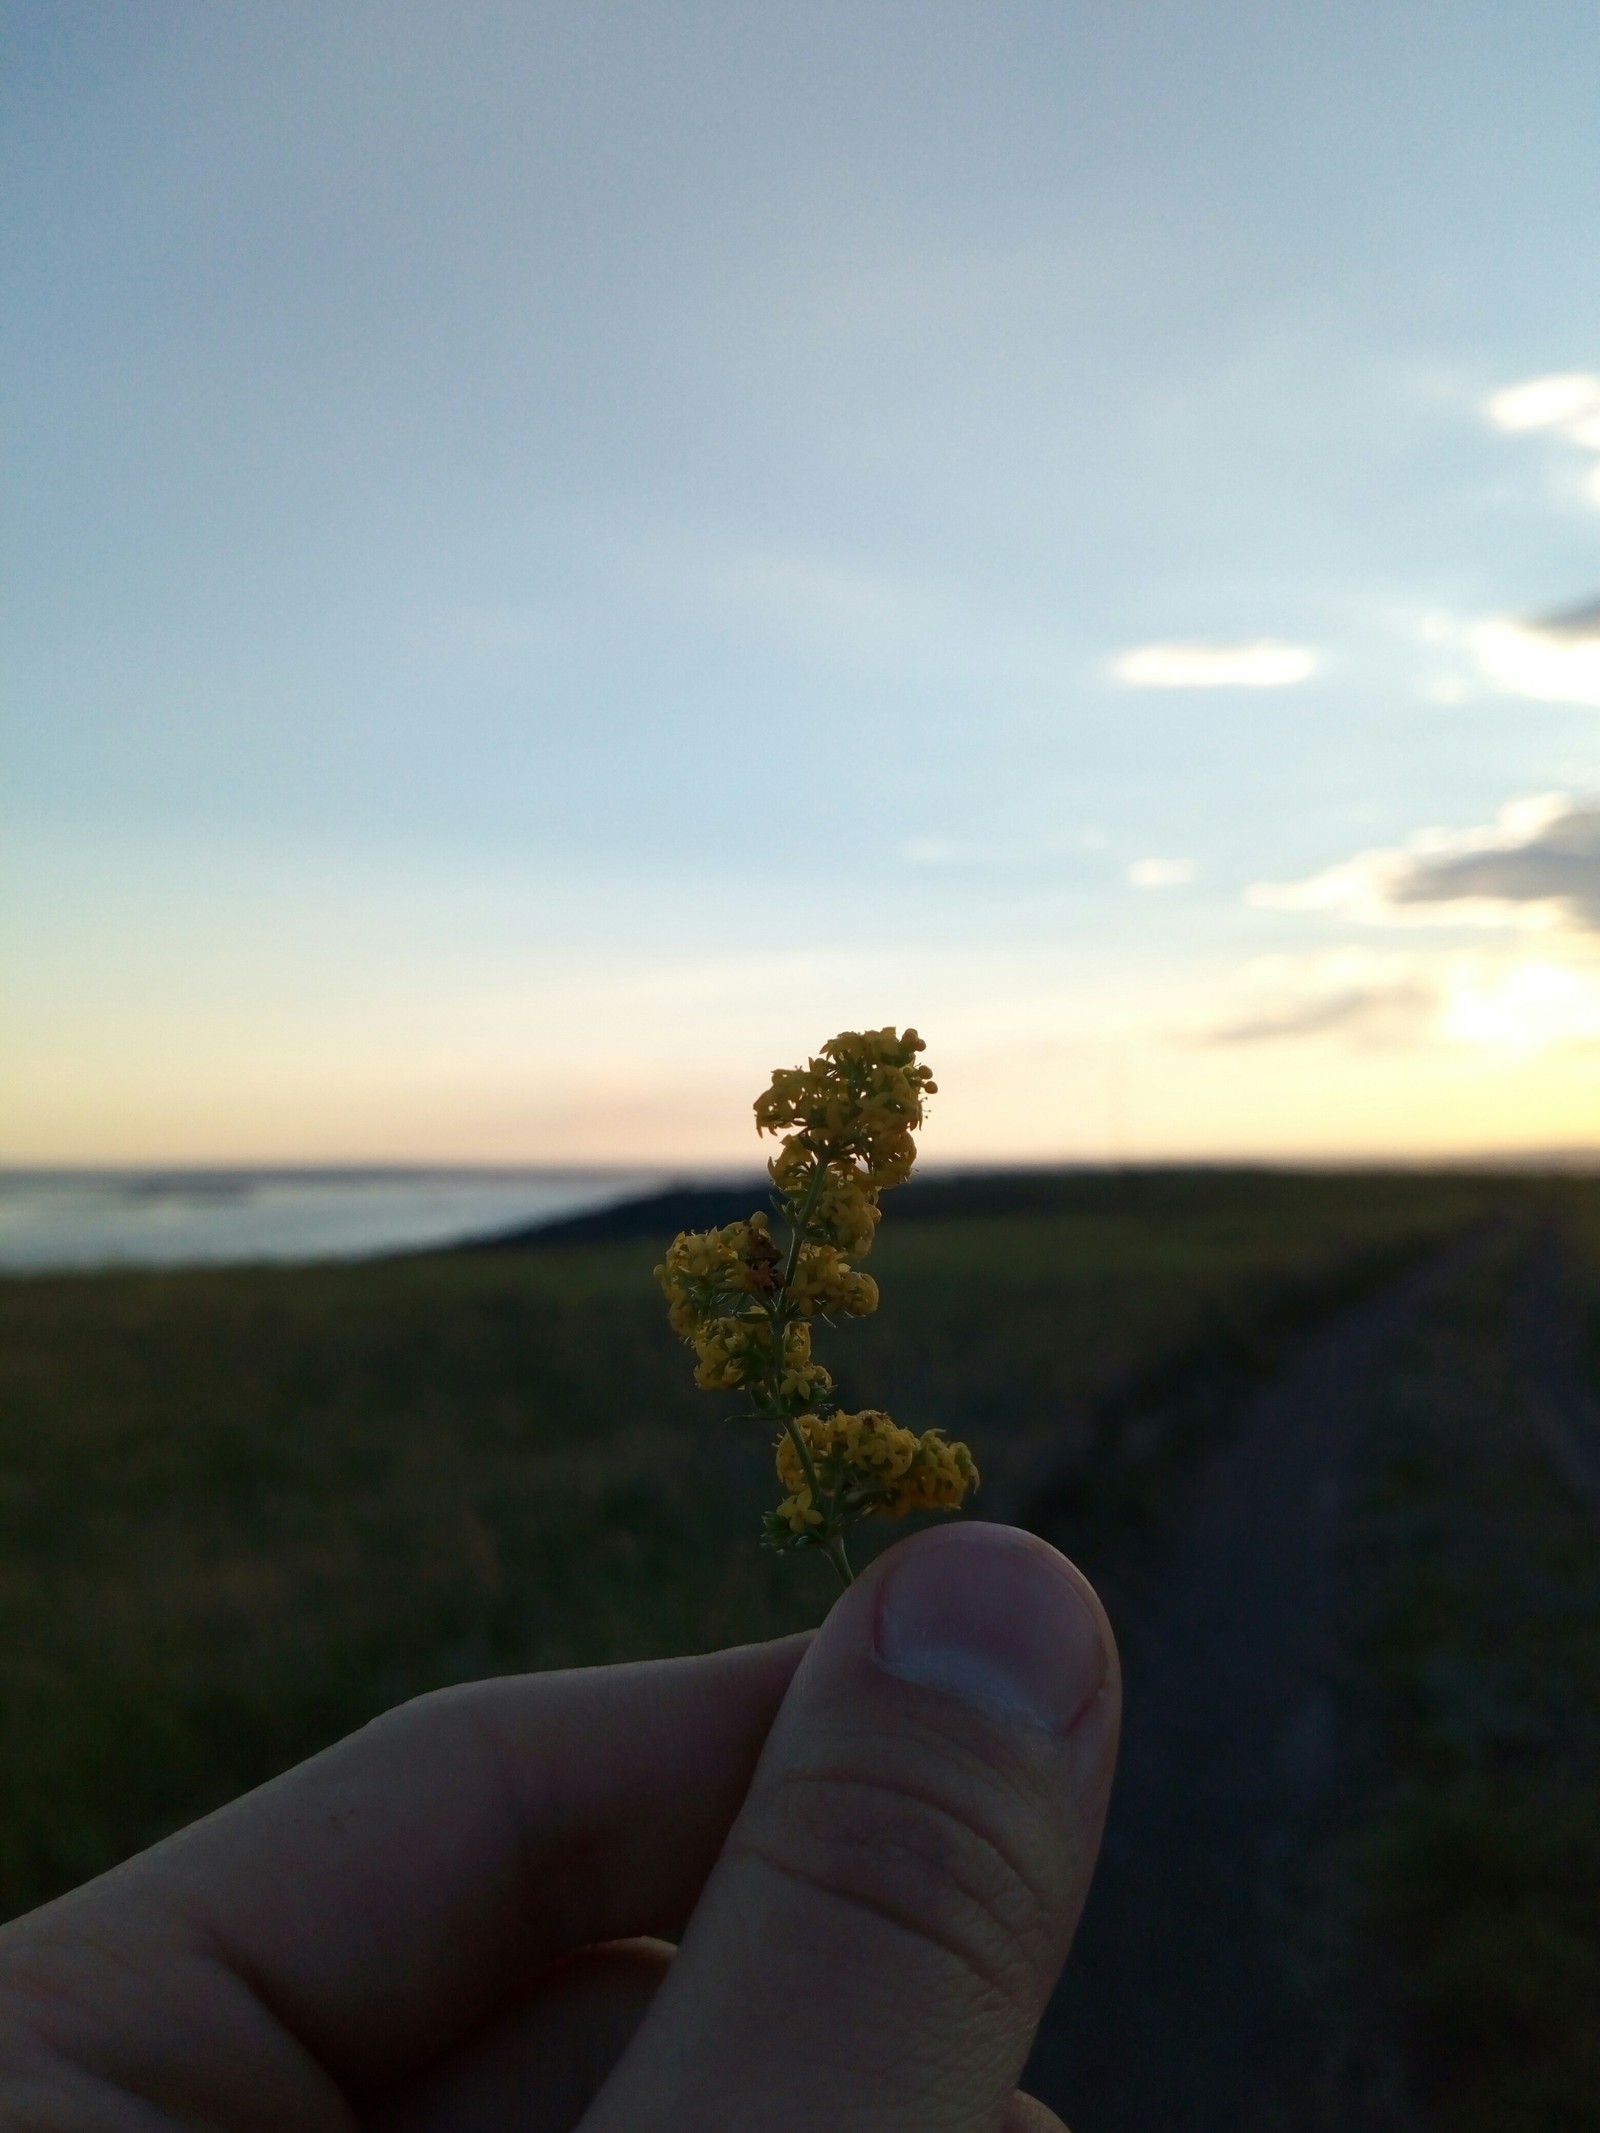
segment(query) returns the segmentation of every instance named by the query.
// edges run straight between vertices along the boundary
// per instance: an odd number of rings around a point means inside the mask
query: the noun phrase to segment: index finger
[[[74,1944],[112,1953],[136,1974],[178,1950],[220,1959],[342,2085],[360,2090],[405,2077],[494,2009],[528,1972],[590,1942],[674,1932],[688,1914],[742,1800],[763,1741],[807,1640],[798,1637],[697,1658],[489,1681],[438,1692],[401,1707],[294,1770],[1,1934],[37,1968],[41,1952],[69,1962]],[[205,2052],[208,2039],[167,2037],[172,2052]]]

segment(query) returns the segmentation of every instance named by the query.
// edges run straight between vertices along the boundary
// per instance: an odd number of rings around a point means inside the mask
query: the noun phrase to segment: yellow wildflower
[[[903,1182],[914,1162],[913,1131],[922,1123],[925,1098],[938,1086],[916,1056],[926,1047],[915,1029],[899,1034],[890,1026],[878,1031],[842,1033],[829,1041],[804,1069],[778,1069],[754,1109],[759,1132],[791,1132],[810,1151],[858,1172],[866,1185],[879,1188]]]
[[[781,1282],[782,1255],[770,1234],[768,1216],[759,1212],[748,1218],[711,1231],[681,1233],[669,1248],[665,1260],[653,1271],[669,1302],[669,1322],[682,1338],[691,1338],[699,1325],[725,1312],[729,1303],[747,1297],[766,1298],[775,1294]]]
[[[978,1472],[964,1443],[948,1444],[939,1430],[930,1430],[919,1437],[877,1410],[803,1418],[777,1438],[774,1460],[782,1487],[794,1494],[809,1484],[797,1434],[826,1493],[844,1501],[857,1517],[879,1512],[897,1518],[914,1511],[957,1508],[978,1482]]]
[[[842,1252],[831,1244],[804,1244],[800,1247],[786,1293],[796,1310],[807,1317],[866,1316],[877,1309],[878,1289],[871,1277],[853,1270]]]
[[[866,1410],[858,1414],[839,1417],[844,1429],[843,1451],[848,1465],[857,1472],[876,1481],[892,1481],[905,1472],[916,1455],[917,1440],[912,1432],[894,1423],[888,1415],[876,1410]]]
[[[758,1130],[782,1137],[769,1168],[776,1205],[792,1233],[785,1249],[772,1237],[766,1214],[676,1238],[655,1273],[668,1302],[669,1323],[696,1353],[696,1382],[708,1390],[744,1390],[757,1414],[782,1422],[775,1457],[784,1500],[765,1519],[766,1536],[774,1547],[822,1547],[848,1584],[844,1531],[869,1515],[957,1509],[979,1480],[968,1449],[931,1429],[919,1437],[881,1411],[833,1412],[831,1374],[812,1357],[812,1322],[868,1315],[878,1307],[878,1285],[852,1263],[870,1250],[880,1216],[879,1195],[910,1175],[925,1104],[937,1086],[918,1056],[925,1047],[915,1030],[890,1027],[835,1036],[802,1068],[777,1070],[754,1108]]]
[[[774,1516],[785,1524],[792,1533],[803,1535],[809,1528],[823,1523],[823,1514],[814,1507],[810,1488],[803,1483],[778,1506]]]
[[[915,1512],[957,1508],[979,1482],[979,1474],[965,1443],[947,1443],[941,1431],[930,1428],[916,1442],[915,1456],[897,1480],[893,1496],[884,1505],[885,1515],[896,1518]]]
[[[853,1259],[867,1255],[881,1217],[877,1189],[864,1184],[860,1174],[850,1163],[821,1161],[813,1150],[793,1139],[769,1162],[769,1174],[782,1199],[784,1210],[790,1221],[803,1220],[808,1235],[833,1244]]]

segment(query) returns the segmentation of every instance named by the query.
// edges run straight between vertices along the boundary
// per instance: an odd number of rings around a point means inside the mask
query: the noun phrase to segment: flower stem
[[[791,1219],[791,1240],[778,1297],[780,1305],[784,1300],[797,1267],[799,1255],[827,1173],[827,1157],[818,1150],[811,1182],[799,1215]]]
[[[829,1157],[826,1151],[816,1151],[814,1172],[801,1209],[791,1220],[791,1239],[780,1286],[771,1308],[773,1324],[778,1333],[789,1323],[788,1292],[827,1173]],[[803,1468],[814,1507],[824,1510],[823,1494],[811,1451],[794,1417],[785,1415],[783,1424]],[[840,1531],[832,1530],[821,1544],[845,1589],[855,1580]],[[830,1500],[823,1515],[831,1522],[836,1507]]]
[[[810,1448],[792,1416],[784,1416],[783,1426],[791,1441],[803,1468],[814,1505],[821,1510],[821,1487]]]
[[[813,1504],[819,1509],[823,1508],[822,1491],[811,1451],[794,1417],[784,1416],[783,1426],[803,1467]],[[849,1562],[841,1532],[834,1530],[821,1543],[843,1586],[847,1587],[854,1582],[854,1574]],[[835,1507],[830,1501],[825,1515],[831,1520]]]

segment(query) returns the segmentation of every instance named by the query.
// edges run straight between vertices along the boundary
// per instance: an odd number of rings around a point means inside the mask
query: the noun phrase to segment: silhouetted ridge
[[[713,1187],[674,1186],[638,1199],[465,1242],[456,1248],[471,1252],[530,1251],[588,1242],[608,1242],[658,1238],[664,1243],[681,1230],[722,1226],[769,1204],[770,1188],[765,1178],[754,1178],[745,1184]]]
[[[1008,1217],[1160,1207],[1185,1208],[1203,1197],[1211,1205],[1234,1184],[1242,1195],[1262,1192],[1263,1171],[1243,1169],[1191,1168],[978,1172],[918,1178],[894,1192],[887,1207],[893,1222]],[[665,1245],[681,1230],[705,1230],[771,1207],[770,1185],[760,1174],[743,1183],[708,1186],[680,1185],[608,1207],[463,1242],[456,1249],[473,1252],[540,1251],[579,1244],[647,1240]],[[1286,1188],[1292,1190],[1292,1173],[1279,1173]]]

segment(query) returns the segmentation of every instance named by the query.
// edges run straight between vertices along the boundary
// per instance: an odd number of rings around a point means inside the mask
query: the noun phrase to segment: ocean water
[[[0,1270],[19,1271],[118,1265],[169,1266],[349,1258],[387,1251],[457,1242],[616,1203],[659,1186],[663,1179],[643,1173],[522,1171],[252,1171],[49,1172],[0,1170]]]

